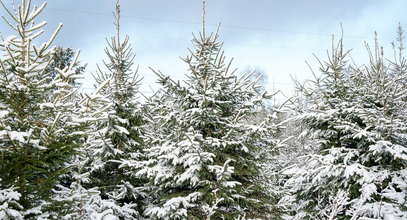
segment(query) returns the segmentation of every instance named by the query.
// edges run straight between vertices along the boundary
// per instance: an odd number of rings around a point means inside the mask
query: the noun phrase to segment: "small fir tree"
[[[49,67],[48,65],[47,71],[49,71],[52,73],[51,76],[54,77],[58,75],[58,74],[55,69],[57,68],[62,69],[63,69],[68,66],[69,66],[73,63],[75,56],[75,52],[72,48],[66,47],[68,48],[64,48],[60,46],[57,46],[53,52],[53,54],[51,57],[52,63],[51,61]],[[81,75],[85,72],[87,64],[83,65],[78,61],[75,61],[77,62],[73,64],[73,69],[77,75]]]
[[[53,191],[54,192],[53,201],[53,209],[50,211],[52,216],[56,216],[57,219],[102,219],[114,216],[114,213],[120,213],[126,217],[126,214],[131,212],[122,213],[123,207],[118,206],[114,201],[107,199],[103,199],[99,188],[90,186],[91,180],[90,181],[91,171],[89,166],[92,162],[92,155],[93,151],[85,143],[77,150],[77,154],[71,163],[72,171],[67,173]],[[106,119],[108,111],[111,105],[111,100],[100,94],[107,84],[107,82],[100,85],[90,94],[85,93],[81,95],[79,103],[80,108],[80,112],[83,117],[83,122],[87,124],[89,128],[85,133],[92,133],[96,124]]]

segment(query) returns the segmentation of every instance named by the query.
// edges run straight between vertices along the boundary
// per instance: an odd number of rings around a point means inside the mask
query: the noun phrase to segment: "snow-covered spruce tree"
[[[307,127],[308,134],[316,141],[315,154],[309,156],[300,164],[286,172],[294,175],[287,183],[292,189],[295,204],[294,211],[295,219],[359,219],[363,217],[378,219],[384,218],[403,219],[407,218],[406,203],[406,186],[407,156],[406,115],[402,113],[406,107],[405,99],[407,92],[403,84],[406,78],[405,71],[394,71],[386,66],[382,51],[377,45],[374,54],[370,53],[370,63],[359,68],[347,68],[346,57],[349,51],[343,51],[342,38],[325,63],[320,68],[322,76],[311,82],[309,87],[300,86],[301,92],[307,99],[309,106],[299,118]],[[396,64],[401,69],[406,69]],[[404,61],[400,64],[405,65]]]
[[[85,144],[77,149],[77,153],[70,163],[71,171],[62,176],[61,180],[53,191],[52,204],[52,208],[47,214],[57,219],[103,219],[113,217],[114,210],[122,209],[113,201],[102,199],[100,195],[100,190],[96,187],[89,186],[90,180],[90,174],[91,170],[89,166],[92,161],[92,149],[88,149],[88,145]],[[107,84],[106,82],[98,86],[92,93],[81,93],[79,98],[78,105],[80,107],[81,121],[87,125],[85,130],[86,134],[91,133],[97,123],[106,119],[108,111],[111,105],[111,101],[100,93]]]
[[[94,186],[100,189],[102,199],[113,201],[118,206],[123,208],[121,210],[115,209],[113,214],[127,219],[139,217],[139,212],[142,207],[143,195],[141,191],[143,180],[135,177],[128,166],[123,167],[122,164],[131,160],[133,164],[141,158],[142,138],[140,137],[143,118],[140,105],[137,100],[137,96],[140,79],[137,70],[133,71],[133,64],[134,55],[132,52],[128,35],[122,40],[120,34],[120,5],[118,0],[116,5],[115,22],[117,34],[108,41],[108,47],[104,50],[110,62],[104,62],[107,72],[104,72],[100,67],[98,72],[95,76],[96,86],[105,85],[101,89],[101,94],[111,101],[107,111],[106,118],[98,123],[95,130],[89,139],[88,144],[89,151],[92,152],[90,167],[91,171],[90,180],[90,186]]]
[[[41,214],[45,205],[49,205],[52,190],[59,180],[61,176],[69,170],[69,161],[76,152],[76,148],[81,144],[83,133],[83,126],[78,120],[78,113],[74,97],[76,89],[72,84],[78,77],[72,69],[77,55],[71,65],[61,69],[56,68],[58,75],[53,78],[47,69],[53,52],[51,45],[62,25],[58,27],[48,42],[43,43],[39,46],[34,45],[35,39],[43,33],[42,29],[47,22],[35,23],[34,19],[45,9],[45,3],[38,7],[32,7],[30,0],[22,0],[20,6],[9,9],[0,1],[10,18],[9,20],[3,18],[11,28],[16,31],[16,36],[10,36],[0,43],[2,54],[0,61],[0,176],[1,180],[0,185],[2,191],[12,189],[19,194],[13,194],[13,199],[18,202],[21,216],[28,218]],[[8,200],[2,199],[0,206],[4,206]]]
[[[270,185],[269,189],[274,191],[279,199],[278,206],[283,212],[282,220],[288,218],[285,214],[290,211],[293,202],[289,199],[285,199],[290,196],[290,187],[284,185],[291,176],[284,173],[286,168],[302,162],[304,156],[313,152],[311,140],[304,131],[304,126],[301,121],[295,119],[298,114],[295,110],[298,104],[291,103],[285,105],[284,110],[277,120],[281,120],[281,126],[276,136],[278,139],[282,140],[283,145],[279,147],[277,151],[268,167],[268,180]],[[297,103],[299,97],[294,97],[289,100]]]
[[[267,193],[261,169],[268,158],[270,152],[276,144],[272,136],[273,130],[269,121],[270,117],[258,123],[249,120],[257,114],[256,109],[267,95],[259,92],[260,86],[248,80],[249,74],[239,77],[230,68],[231,63],[226,63],[224,54],[218,41],[218,32],[207,37],[203,30],[199,38],[194,37],[193,41],[196,51],[183,60],[189,65],[188,79],[182,83],[173,81],[170,77],[155,71],[162,86],[161,95],[151,98],[148,103],[152,115],[150,132],[146,132],[146,149],[149,159],[144,168],[136,174],[149,177],[150,196],[152,200],[145,213],[150,219],[239,219],[270,218],[273,214],[272,195]]]

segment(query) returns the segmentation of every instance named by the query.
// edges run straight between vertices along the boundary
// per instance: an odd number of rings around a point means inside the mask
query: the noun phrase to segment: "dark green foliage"
[[[75,72],[75,74],[79,75],[83,75],[86,69],[87,64],[81,65],[82,64],[78,61],[74,64],[75,53],[72,48],[64,48],[60,46],[57,46],[54,50],[51,57],[50,61],[51,61],[46,71],[51,73],[51,77],[54,78],[58,74],[56,70],[56,68],[63,70],[64,68],[68,68],[71,64],[73,64],[72,68]]]
[[[76,108],[75,88],[71,84],[78,78],[70,66],[53,75],[49,65],[53,51],[50,46],[61,27],[60,25],[49,41],[36,48],[32,41],[40,35],[36,34],[46,23],[42,23],[36,28],[32,28],[32,22],[44,8],[45,4],[38,8],[31,6],[31,1],[23,1],[15,12],[5,8],[13,22],[7,24],[17,31],[17,37],[11,37],[0,43],[0,49],[4,52],[0,62],[0,169],[1,189],[14,188],[19,194],[19,202],[27,214],[26,218],[34,217],[41,214],[43,204],[51,201],[52,191],[63,175],[70,171],[69,163],[76,153],[76,149],[82,144],[84,126],[76,120],[81,117]],[[70,61],[74,64],[77,59],[77,55]],[[26,211],[32,208],[37,210],[32,213]],[[10,24],[16,22],[15,26]]]
[[[105,51],[110,62],[104,62],[107,72],[103,72],[100,67],[95,78],[97,82],[95,86],[105,85],[100,92],[109,101],[104,103],[99,107],[105,109],[106,113],[105,118],[98,122],[92,135],[88,141],[88,148],[91,153],[91,160],[88,168],[90,171],[90,182],[89,186],[96,187],[100,189],[102,199],[109,199],[115,202],[119,206],[132,205],[140,213],[142,213],[144,195],[141,189],[145,180],[135,177],[136,169],[133,165],[138,163],[143,157],[141,153],[143,146],[142,127],[145,123],[141,105],[137,100],[138,89],[140,80],[137,70],[133,71],[133,64],[134,55],[131,50],[131,46],[129,42],[129,37],[125,36],[123,42],[120,38],[120,6],[117,2],[115,15],[116,19],[117,36],[111,38]],[[132,217],[137,218],[140,214]]]

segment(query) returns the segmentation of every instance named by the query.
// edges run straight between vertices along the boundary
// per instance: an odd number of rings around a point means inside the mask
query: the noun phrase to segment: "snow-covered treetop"
[[[104,88],[103,94],[110,96],[112,95],[113,100],[118,103],[124,103],[132,100],[138,91],[139,86],[141,79],[138,73],[138,66],[134,72],[133,69],[135,55],[132,50],[128,34],[122,41],[120,34],[120,25],[121,11],[119,1],[116,2],[116,11],[114,14],[116,30],[116,36],[110,38],[110,40],[106,39],[108,47],[104,50],[108,58],[108,62],[102,61],[108,72],[104,72],[98,64],[98,71],[94,76],[97,86],[103,84],[106,80],[110,81],[107,87]]]
[[[59,24],[59,25],[52,36],[50,37],[48,41],[42,44],[38,47],[33,46],[32,51],[23,51],[24,48],[30,48],[30,44],[39,36],[44,32],[41,28],[42,28],[48,23],[44,21],[37,24],[34,19],[43,11],[46,5],[45,1],[40,7],[35,6],[31,7],[31,0],[22,0],[21,4],[16,7],[13,1],[13,11],[7,8],[1,0],[0,2],[6,11],[10,18],[11,19],[7,19],[3,16],[4,21],[14,30],[18,33],[19,38],[12,36],[5,41],[1,44],[5,49],[8,53],[8,55],[14,58],[18,58],[11,52],[14,51],[6,48],[14,47],[22,52],[21,55],[21,59],[25,64],[27,68],[30,67],[30,64],[35,63],[37,59],[47,55],[51,51],[47,49],[49,49],[53,41],[60,30],[63,24]]]

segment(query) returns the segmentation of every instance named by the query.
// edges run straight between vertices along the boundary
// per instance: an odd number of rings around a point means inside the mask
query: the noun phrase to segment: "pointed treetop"
[[[120,2],[121,1],[117,0],[116,5],[116,14],[119,15],[120,13]]]
[[[202,34],[204,38],[205,36],[205,12],[206,14],[205,7],[205,0],[203,0],[202,3]]]
[[[120,2],[121,1],[117,0],[116,5],[116,13],[114,14],[116,21],[115,26],[116,24],[117,34],[117,39],[119,43],[120,31],[120,11],[121,13],[120,6]]]

